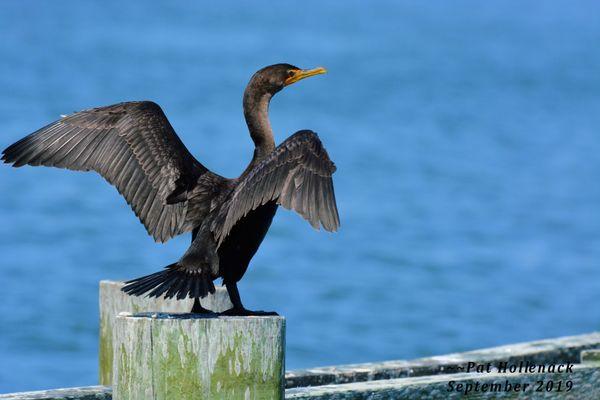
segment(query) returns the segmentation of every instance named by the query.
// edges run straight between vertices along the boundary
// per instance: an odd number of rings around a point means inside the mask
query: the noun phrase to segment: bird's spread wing
[[[150,234],[157,241],[163,242],[194,227],[193,219],[202,217],[208,206],[203,203],[210,203],[211,190],[216,189],[225,179],[210,172],[191,155],[174,131],[160,107],[152,102],[129,102],[81,111],[65,117],[31,134],[4,150],[2,160],[17,167],[24,165],[43,165],[82,171],[94,170],[99,173],[123,195]],[[193,215],[188,212],[188,208],[194,210]]]
[[[249,212],[261,205],[274,200],[280,205],[288,209],[293,209],[306,219],[317,230],[321,224],[326,231],[336,231],[339,226],[339,219],[332,179],[332,175],[336,169],[315,132],[304,130],[294,134],[275,149],[272,153],[259,163],[247,174],[241,178],[228,201],[221,210],[219,218],[214,219],[212,229],[219,245],[229,233],[235,224]]]

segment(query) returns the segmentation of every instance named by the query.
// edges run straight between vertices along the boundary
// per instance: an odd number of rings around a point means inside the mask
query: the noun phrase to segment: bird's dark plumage
[[[16,167],[25,165],[57,167],[80,171],[97,171],[123,195],[150,235],[157,241],[164,242],[179,234],[192,231],[193,243],[179,261],[168,266],[162,271],[130,281],[124,290],[134,295],[201,298],[215,291],[213,280],[222,276],[234,305],[233,314],[245,314],[236,285],[265,236],[278,205],[297,211],[317,229],[321,224],[327,231],[335,231],[340,226],[331,176],[335,168],[317,135],[309,130],[299,131],[276,147],[268,118],[268,106],[272,96],[286,86],[306,77],[322,73],[324,69],[302,70],[288,64],[277,64],[258,71],[251,80],[244,94],[244,113],[249,130],[256,147],[251,163],[239,178],[227,179],[208,170],[190,154],[173,129],[160,107],[151,101],[129,102],[77,112],[52,123],[15,143],[3,151],[2,160]]]
[[[331,177],[336,168],[329,158],[317,135],[313,131],[304,130],[296,133],[286,140],[237,182],[235,188],[220,211],[219,217],[211,225],[219,244],[238,221],[249,212],[273,200],[285,208],[299,213],[317,230],[321,223],[327,231],[336,231],[339,225],[339,221]]]
[[[4,150],[2,160],[16,167],[25,165],[58,167],[81,171],[93,170],[99,173],[123,195],[150,234],[157,241],[164,242],[179,234],[191,231],[209,209],[210,201],[214,191],[225,179],[210,172],[191,155],[176,134],[159,106],[152,102],[129,102],[79,112],[62,118],[24,138]],[[187,193],[182,201],[169,204],[168,198],[176,193]]]

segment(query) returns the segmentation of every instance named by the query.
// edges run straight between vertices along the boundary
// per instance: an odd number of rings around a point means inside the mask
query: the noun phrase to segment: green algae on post
[[[132,296],[125,293],[121,290],[125,282],[104,280],[100,284],[99,290],[100,312],[99,355],[99,384],[108,386],[112,385],[113,357],[113,330],[116,316],[121,312],[130,312],[135,313],[152,311],[156,312],[181,313],[188,312],[191,308],[193,303],[192,299],[181,300]],[[216,312],[220,312],[232,307],[229,297],[224,287],[217,286],[215,293],[201,300],[204,307]]]
[[[114,399],[203,399],[274,399],[283,398],[284,373],[285,320],[281,317],[222,317],[204,318],[189,314],[120,314],[116,320],[114,343]]]

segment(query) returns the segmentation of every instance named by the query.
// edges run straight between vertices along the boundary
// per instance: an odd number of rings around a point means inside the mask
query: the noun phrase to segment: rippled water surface
[[[287,368],[425,356],[600,329],[600,8],[596,2],[516,1],[498,2],[463,1],[342,3],[332,2],[240,2],[223,9],[215,3],[162,2],[47,2],[5,1],[0,4],[0,148],[68,112],[125,100],[150,99],[160,103],[184,142],[205,165],[224,176],[237,176],[250,159],[252,148],[241,113],[241,94],[252,72],[265,65],[285,61],[304,67],[326,66],[331,73],[290,87],[273,99],[271,116],[278,142],[302,127],[318,131],[338,169],[335,182],[343,229],[336,235],[313,231],[299,216],[281,210],[240,287],[248,307],[277,310],[287,317]],[[149,273],[179,258],[190,240],[184,236],[163,245],[153,243],[117,191],[96,175],[41,168],[12,169],[0,166],[0,392],[93,384],[97,383],[98,280],[123,279]]]

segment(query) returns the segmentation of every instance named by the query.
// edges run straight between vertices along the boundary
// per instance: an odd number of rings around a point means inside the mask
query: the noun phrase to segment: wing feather
[[[207,206],[218,187],[227,180],[209,171],[190,154],[176,134],[160,107],[151,101],[122,103],[78,112],[47,125],[4,150],[2,160],[16,167],[27,165],[43,165],[82,171],[94,170],[100,174],[123,195],[147,230],[158,241],[165,241],[176,235],[192,230],[206,214]],[[166,198],[176,190],[182,193],[190,193],[190,199],[186,198],[175,204],[167,204]],[[198,187],[200,181],[207,185],[214,185],[215,189]],[[193,203],[194,213],[187,214],[189,203]]]
[[[252,210],[273,200],[285,208],[296,211],[317,229],[321,226],[328,231],[336,231],[339,226],[339,218],[334,193],[332,176],[336,169],[315,132],[303,130],[296,133],[286,140],[264,159],[240,177],[230,196],[219,211],[218,217],[213,220],[211,229],[215,234],[219,246],[235,224]]]

